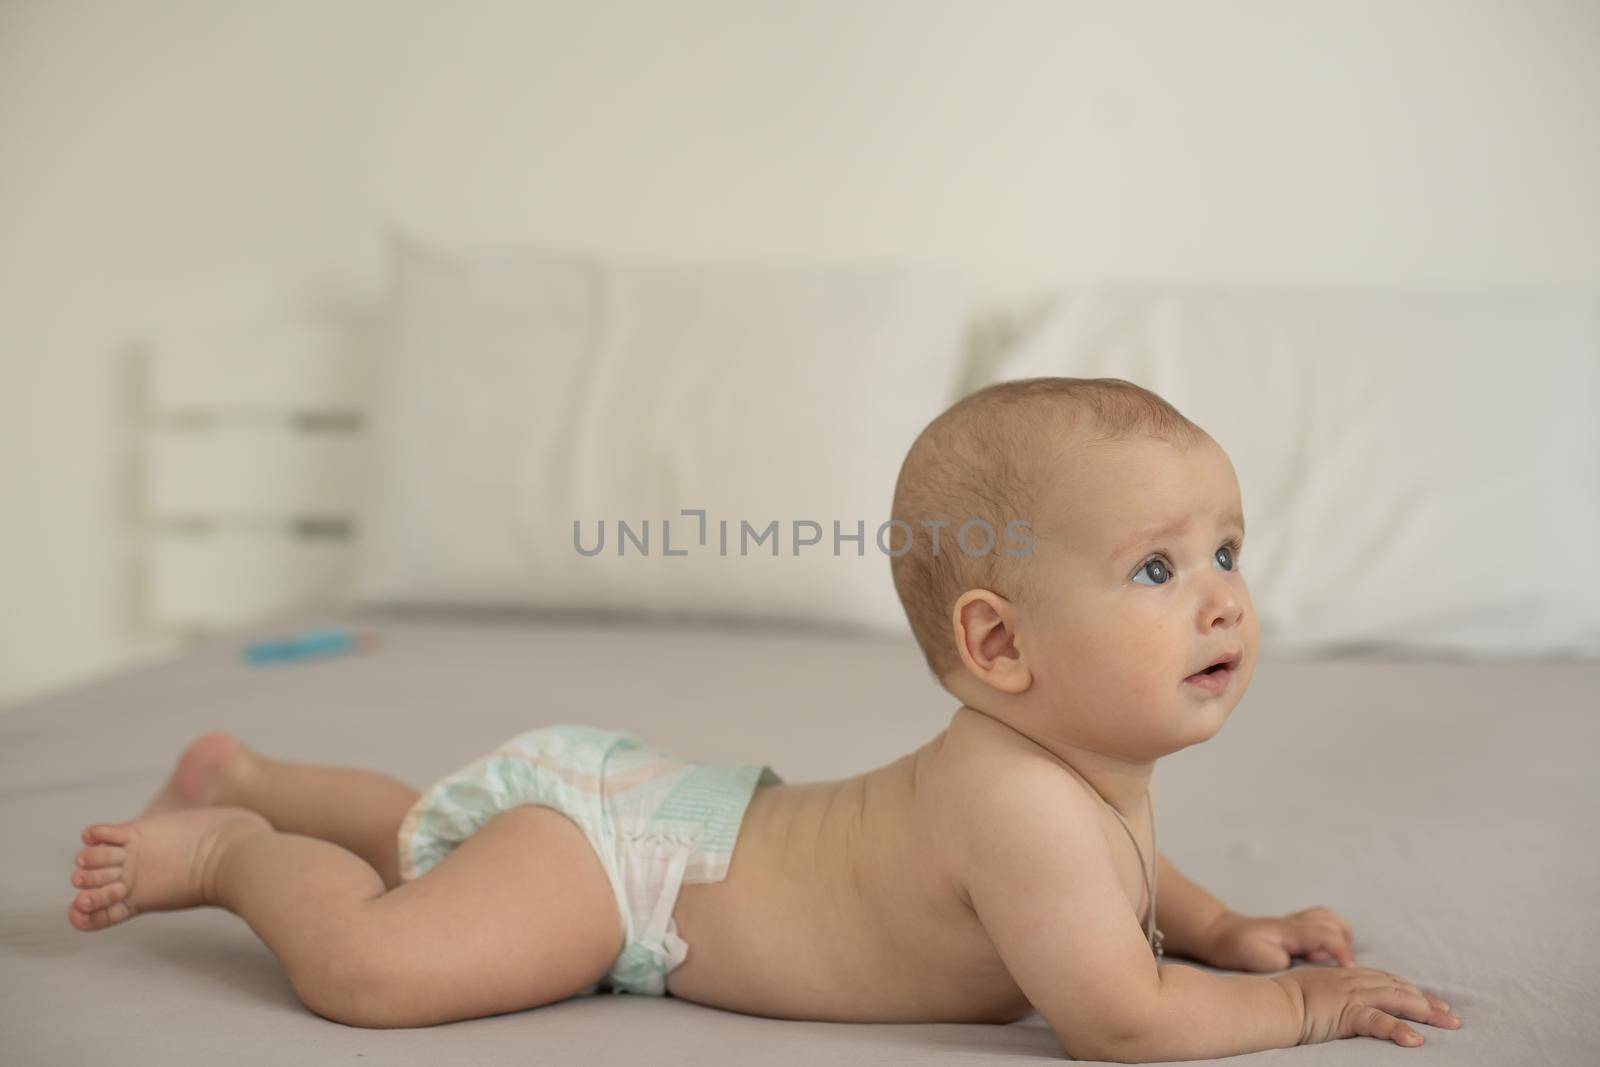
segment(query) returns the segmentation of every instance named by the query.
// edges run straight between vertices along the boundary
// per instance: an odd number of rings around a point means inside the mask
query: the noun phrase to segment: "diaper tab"
[[[614,992],[658,996],[666,994],[666,976],[686,959],[689,945],[678,935],[675,919],[670,919],[667,928],[659,938],[634,940],[627,945],[615,962],[609,976]]]
[[[630,904],[647,904],[650,910],[641,924],[639,912],[634,913],[633,933],[608,975],[614,991],[648,995],[666,995],[666,975],[686,959],[689,945],[677,934],[677,925],[672,913],[678,897],[685,869],[696,846],[697,834],[651,834],[652,840],[628,858],[637,859],[648,853],[650,844],[672,846],[673,850],[664,877],[652,886],[651,900],[640,900],[637,883],[630,894]]]

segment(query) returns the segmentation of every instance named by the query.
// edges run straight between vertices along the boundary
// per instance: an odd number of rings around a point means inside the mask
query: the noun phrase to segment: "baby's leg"
[[[143,814],[208,806],[241,807],[261,814],[279,831],[318,838],[352,851],[377,870],[387,888],[399,885],[396,833],[404,816],[418,797],[417,791],[392,777],[365,770],[275,761],[252,751],[229,734],[214,731],[192,742],[181,756],[171,777]]]
[[[387,892],[373,868],[351,852],[323,840],[273,831],[259,815],[235,808],[200,808],[167,812],[86,829],[73,884],[89,886],[72,902],[71,923],[81,930],[97,930],[144,912],[216,904],[240,915],[278,957],[302,1002],[315,1013],[349,1025],[377,1027],[421,1026],[530,1008],[568,998],[601,980],[623,947],[623,924],[606,873],[579,827],[550,807],[521,807],[496,817],[420,878]]]

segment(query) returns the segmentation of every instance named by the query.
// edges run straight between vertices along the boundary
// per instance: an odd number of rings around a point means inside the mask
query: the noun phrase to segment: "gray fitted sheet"
[[[566,720],[626,728],[697,760],[771,763],[791,782],[847,776],[898,758],[944,727],[954,703],[928,679],[911,642],[809,628],[366,609],[294,620],[292,627],[355,622],[378,636],[376,649],[341,658],[265,669],[243,664],[238,647],[251,633],[214,641],[173,661],[127,671],[0,713],[0,856],[0,1059],[9,1064],[391,1063],[755,1063],[1014,1062],[1018,1057],[1060,1058],[1059,1044],[1037,1015],[1011,1026],[823,1024],[753,1018],[670,998],[588,997],[517,1014],[413,1031],[363,1031],[325,1021],[300,1006],[276,962],[239,919],[216,909],[150,916],[89,936],[68,927],[69,868],[82,825],[131,816],[164,777],[181,745],[205,728],[228,728],[275,757],[378,767],[422,786],[530,726]],[[1448,1000],[1466,1024],[1456,1033],[1423,1028],[1428,1044],[1409,1051],[1364,1038],[1259,1054],[1287,1064],[1600,1062],[1596,822],[1600,663],[1411,663],[1377,659],[1278,661],[1266,658],[1241,706],[1216,740],[1165,760],[1157,773],[1159,845],[1177,866],[1238,910],[1266,915],[1326,903],[1352,920],[1359,963],[1398,972]]]

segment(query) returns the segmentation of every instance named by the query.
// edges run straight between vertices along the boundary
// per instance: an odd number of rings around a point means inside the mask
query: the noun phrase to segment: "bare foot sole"
[[[260,815],[241,808],[214,807],[164,812],[121,823],[91,825],[81,833],[85,847],[78,852],[70,881],[79,889],[69,908],[69,923],[83,932],[104,929],[147,911],[171,910],[205,905],[218,857],[227,845],[246,835],[272,830],[270,824]]]
[[[216,805],[221,799],[220,788],[224,771],[238,769],[249,755],[249,750],[237,739],[230,734],[218,731],[205,734],[193,741],[185,748],[168,780],[152,799],[141,814],[140,818],[162,812]]]

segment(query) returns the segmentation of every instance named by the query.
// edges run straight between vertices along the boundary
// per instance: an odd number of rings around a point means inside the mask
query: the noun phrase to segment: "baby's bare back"
[[[1011,742],[982,716],[962,708],[945,731],[913,753],[868,773],[839,781],[759,788],[746,813],[727,877],[722,882],[684,886],[674,913],[679,933],[690,946],[687,958],[666,980],[669,993],[696,1002],[763,1016],[817,1020],[900,1022],[931,1021],[1012,1022],[1032,1011],[963,894],[958,843],[962,804],[971,802],[973,755]]]

